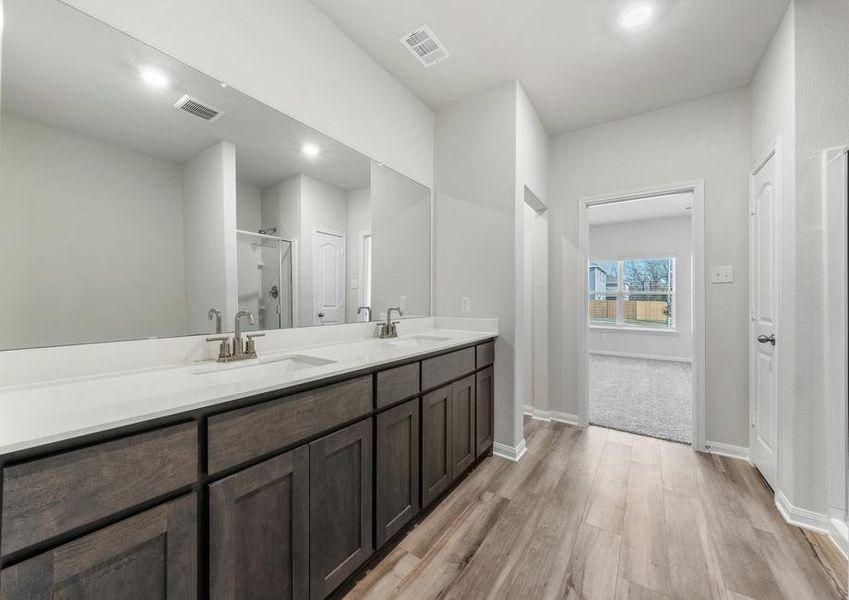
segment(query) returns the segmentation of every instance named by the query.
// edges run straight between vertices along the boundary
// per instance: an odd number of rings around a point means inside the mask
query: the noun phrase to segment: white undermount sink
[[[235,371],[240,371],[250,376],[275,375],[284,374],[324,365],[335,363],[336,361],[301,354],[253,359],[226,363],[216,363],[197,368],[191,371],[193,375],[205,375],[226,373],[231,374]],[[256,373],[260,369],[263,373]]]
[[[387,344],[395,348],[403,349],[410,348],[426,348],[445,341],[450,341],[451,338],[447,337],[420,335],[394,341],[387,342]]]

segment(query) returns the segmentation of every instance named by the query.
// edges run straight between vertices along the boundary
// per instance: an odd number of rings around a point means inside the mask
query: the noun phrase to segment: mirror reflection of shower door
[[[238,294],[239,309],[253,312],[256,316],[256,324],[245,328],[266,330],[292,327],[292,243],[281,238],[240,230],[237,234]]]

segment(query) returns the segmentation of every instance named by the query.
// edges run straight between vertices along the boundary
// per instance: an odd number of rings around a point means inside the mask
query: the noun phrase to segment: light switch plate
[[[724,266],[710,266],[710,279],[711,283],[731,283],[734,281],[733,270],[733,266],[728,265]]]
[[[469,297],[462,297],[461,300],[461,312],[465,313],[469,313],[471,312],[471,308],[470,299]]]

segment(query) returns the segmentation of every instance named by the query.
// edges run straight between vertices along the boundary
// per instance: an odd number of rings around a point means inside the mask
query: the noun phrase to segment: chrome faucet
[[[215,334],[222,334],[222,315],[221,311],[215,308],[210,308],[208,312],[208,320],[216,319],[216,325]]]
[[[400,307],[389,307],[386,312],[387,320],[378,326],[378,338],[393,338],[398,337],[397,328],[397,321],[392,321],[391,317],[394,310],[398,313],[399,317],[403,317],[403,313]]]
[[[357,310],[356,314],[359,315],[363,312],[367,313],[368,317],[367,321],[371,321],[372,311],[371,307],[369,306],[360,306]]]
[[[241,333],[241,325],[240,318],[247,317],[251,326],[256,322],[253,313],[248,311],[240,311],[235,315],[234,332],[234,337],[231,344],[227,336],[218,336],[205,338],[209,342],[220,342],[218,358],[217,362],[227,362],[257,358],[255,343],[254,338],[259,337],[263,337],[265,333],[252,333],[246,335],[247,340],[243,344]],[[210,314],[210,320],[213,314],[211,309]]]
[[[239,357],[245,355],[245,349],[242,340],[240,319],[243,317],[247,317],[250,325],[254,325],[255,321],[254,314],[249,311],[238,311],[235,316],[234,330],[233,347],[233,357]]]

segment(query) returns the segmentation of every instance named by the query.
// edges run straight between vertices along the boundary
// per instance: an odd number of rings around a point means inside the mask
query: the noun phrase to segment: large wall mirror
[[[408,317],[430,315],[431,197],[430,190],[260,102],[56,0],[5,0],[0,79],[0,279],[3,291],[0,307],[0,349],[7,349],[214,333],[219,310],[224,331],[231,330],[236,311],[247,310],[256,315],[254,329],[274,329],[378,320],[389,306],[400,306]]]

